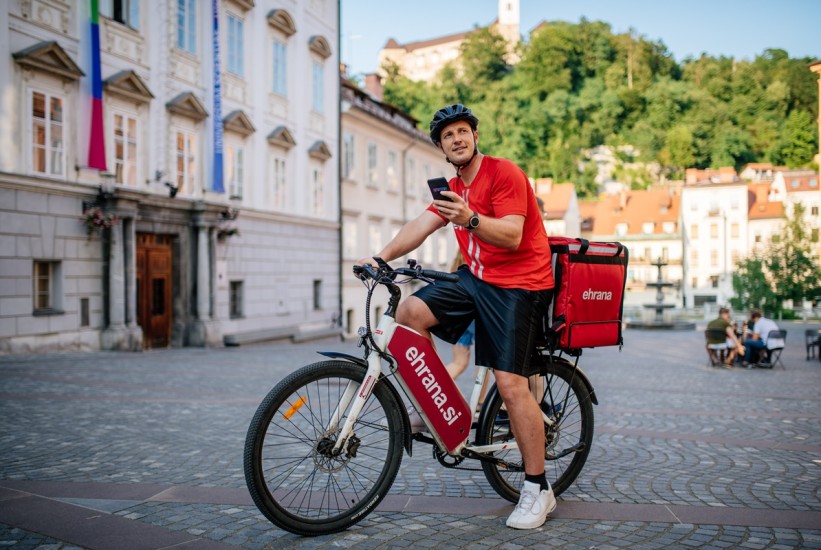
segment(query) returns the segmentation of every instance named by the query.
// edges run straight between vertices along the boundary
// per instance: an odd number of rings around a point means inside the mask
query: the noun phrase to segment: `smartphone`
[[[442,191],[449,191],[448,181],[443,177],[440,177],[427,180],[428,185],[430,189],[434,200],[453,201],[449,197],[442,195]]]

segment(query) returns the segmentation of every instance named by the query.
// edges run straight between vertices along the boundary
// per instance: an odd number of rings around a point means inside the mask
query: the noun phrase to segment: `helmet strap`
[[[475,145],[473,155],[466,162],[459,164],[453,163],[446,154],[446,158],[447,162],[452,164],[456,169],[456,176],[461,178],[461,173],[463,169],[470,165],[478,153],[478,146]]]

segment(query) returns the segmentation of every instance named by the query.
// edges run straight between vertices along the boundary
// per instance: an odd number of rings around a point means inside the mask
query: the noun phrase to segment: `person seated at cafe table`
[[[707,330],[721,330],[727,336],[723,339],[708,338],[707,347],[711,360],[714,365],[721,364],[726,367],[732,367],[737,355],[744,354],[746,350],[737,336],[735,328],[730,319],[730,310],[723,306],[719,311],[718,317],[708,323]],[[709,344],[721,344],[726,342],[727,350],[727,354],[725,358],[725,350],[721,350],[718,355],[714,349],[709,348]]]
[[[750,365],[754,352],[758,352],[759,360],[763,359],[768,361],[769,352],[767,348],[767,339],[770,332],[780,330],[774,321],[763,316],[762,310],[754,307],[750,312],[750,320],[754,324],[749,338],[743,342],[746,349],[742,365],[746,367]]]

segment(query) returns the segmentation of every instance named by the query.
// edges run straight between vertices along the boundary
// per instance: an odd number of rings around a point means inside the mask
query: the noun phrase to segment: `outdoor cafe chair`
[[[727,335],[725,331],[720,329],[705,329],[705,339],[707,342],[708,366],[714,366],[721,363],[722,352],[726,352],[730,350],[726,340],[727,339]],[[710,351],[712,350],[718,358],[718,363],[713,363]],[[721,343],[709,343],[710,340],[717,340],[722,339]]]
[[[821,348],[821,331],[814,329],[805,329],[806,360],[816,357],[816,347]],[[821,359],[821,349],[819,352],[819,359]]]
[[[786,330],[776,330],[768,332],[767,342],[768,362],[759,362],[758,366],[765,368],[771,368],[780,363],[782,368],[785,368],[783,363],[780,359],[781,354],[785,346],[785,343],[787,332]]]

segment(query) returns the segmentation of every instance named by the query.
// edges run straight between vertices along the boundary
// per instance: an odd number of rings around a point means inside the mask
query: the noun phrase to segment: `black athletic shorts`
[[[440,323],[429,330],[438,337],[450,343],[456,343],[465,331],[472,320],[476,320],[475,331],[476,364],[507,372],[523,375],[528,371],[530,355],[536,341],[541,340],[545,316],[553,296],[553,290],[532,291],[521,289],[500,288],[480,280],[471,274],[466,265],[457,270],[460,280],[456,283],[437,281],[418,290],[414,295],[425,302]]]

